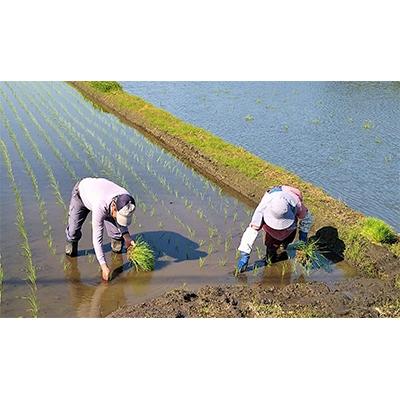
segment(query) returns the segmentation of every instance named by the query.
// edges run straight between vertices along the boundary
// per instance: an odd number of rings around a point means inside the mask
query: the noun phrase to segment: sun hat
[[[296,200],[289,194],[287,192],[279,191],[270,194],[268,203],[263,213],[264,222],[270,227],[277,230],[283,230],[288,228],[295,222],[296,208]]]
[[[135,200],[131,195],[127,194],[123,194],[116,197],[115,201],[117,212],[116,219],[118,224],[122,226],[127,226],[131,224],[132,218],[133,213],[135,209]]]

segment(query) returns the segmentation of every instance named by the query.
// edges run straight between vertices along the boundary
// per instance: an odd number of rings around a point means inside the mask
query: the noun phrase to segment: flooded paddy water
[[[322,188],[332,196],[343,201],[351,207],[365,214],[381,218],[400,232],[400,142],[399,138],[400,124],[400,82],[172,82],[122,82],[123,89],[140,97],[188,122],[206,129],[229,142],[242,147],[265,160],[283,167],[304,179]]]
[[[264,285],[282,286],[294,281],[315,280],[332,283],[355,273],[343,262],[305,274],[301,270],[293,268],[294,260],[289,260],[258,268],[237,277],[233,274],[236,261],[236,249],[242,234],[251,217],[253,210],[152,142],[135,129],[123,123],[116,117],[97,108],[65,83],[14,83],[0,83],[1,183],[0,254],[4,276],[1,294],[0,317],[37,316],[45,317],[105,316],[122,305],[139,303],[172,289],[184,286],[195,289],[205,285],[248,284],[260,282]],[[77,180],[89,176],[101,176],[112,180],[124,187],[135,197],[138,206],[130,231],[134,238],[139,234],[155,249],[156,263],[154,272],[136,272],[130,267],[125,254],[116,255],[111,252],[109,239],[105,237],[104,246],[108,263],[115,272],[112,282],[102,283],[91,240],[91,214],[83,227],[78,257],[70,258],[64,255],[66,217],[71,191]],[[265,252],[260,233],[250,261],[257,264]]]

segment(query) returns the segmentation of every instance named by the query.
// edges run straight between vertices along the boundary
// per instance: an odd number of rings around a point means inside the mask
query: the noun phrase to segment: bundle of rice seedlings
[[[150,271],[154,270],[155,258],[154,253],[149,244],[145,242],[140,235],[135,241],[136,245],[129,248],[127,252],[127,257],[133,267],[137,271]]]
[[[317,241],[312,241],[312,240],[306,243],[301,241],[297,242],[295,247],[296,249],[296,261],[304,267],[307,272],[308,272],[315,266],[319,268],[320,266],[320,262],[318,256],[317,249],[318,249],[317,245]]]

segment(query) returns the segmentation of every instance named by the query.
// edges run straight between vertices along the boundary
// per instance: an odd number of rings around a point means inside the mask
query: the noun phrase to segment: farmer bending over
[[[312,215],[304,205],[301,192],[296,188],[282,185],[274,187],[266,192],[254,213],[251,222],[249,226],[243,234],[239,248],[240,256],[237,267],[238,271],[241,272],[245,270],[248,264],[253,245],[260,230],[265,230],[266,259],[272,262],[277,261],[277,251],[281,244],[284,249],[295,239],[298,220],[299,222],[299,240],[303,241],[307,241],[307,236],[312,223]]]
[[[105,225],[108,236],[111,238],[111,247],[113,252],[118,253],[122,251],[123,238],[127,248],[135,244],[129,234],[127,226],[131,223],[133,213],[135,209],[135,200],[125,189],[106,179],[100,178],[84,178],[75,185],[73,189],[69,209],[68,224],[66,230],[66,235],[67,241],[65,253],[73,258],[77,255],[78,243],[82,235],[81,230],[83,224],[90,211],[92,211],[92,239],[96,257],[100,265],[102,272],[102,278],[107,281],[109,280],[110,270],[107,265],[104,253],[102,248],[103,240],[103,231]]]

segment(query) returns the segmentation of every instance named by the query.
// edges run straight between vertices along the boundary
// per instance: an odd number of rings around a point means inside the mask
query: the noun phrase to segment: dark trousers
[[[295,229],[288,237],[281,241],[272,237],[268,232],[265,232],[265,244],[267,248],[267,253],[272,254],[276,253],[281,244],[285,250],[289,244],[294,241],[296,234],[297,230]]]

